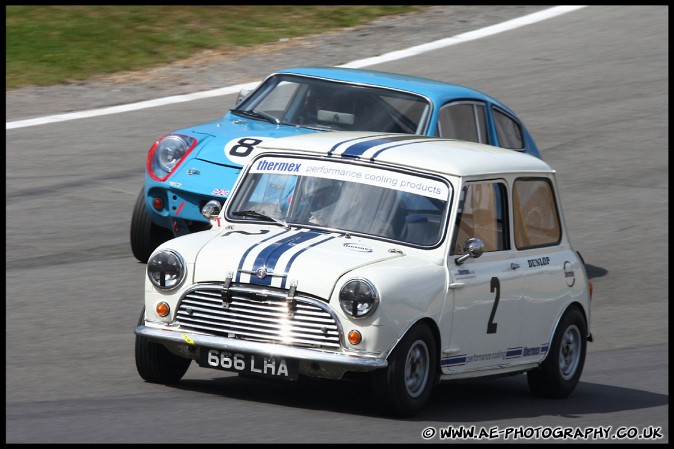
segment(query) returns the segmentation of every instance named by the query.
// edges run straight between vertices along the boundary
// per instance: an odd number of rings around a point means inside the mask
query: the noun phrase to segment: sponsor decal
[[[542,352],[541,351],[540,347],[536,347],[530,348],[525,346],[522,350],[522,356],[525,357],[531,356],[538,355]]]
[[[538,267],[545,266],[550,264],[550,258],[548,257],[541,257],[543,258],[529,259],[527,260],[529,268],[533,268]]]
[[[183,333],[181,336],[185,342],[186,342],[191,345],[195,345],[195,342],[187,335],[189,334]]]
[[[170,181],[169,184],[170,186],[175,187],[177,188],[182,186],[182,183],[177,182],[173,181]]]
[[[275,172],[285,174],[292,174],[299,173],[302,164],[295,162],[274,162],[262,160],[257,162],[256,170],[262,172]]]
[[[358,244],[352,243],[346,243],[342,245],[345,247],[345,248],[360,252],[371,252],[374,251],[370,248],[366,246]]]
[[[563,266],[565,279],[567,286],[572,287],[575,283],[575,273],[573,269],[572,270],[571,262],[567,261],[565,261]]]
[[[526,357],[537,356],[547,354],[549,345],[546,343],[539,346],[531,347],[521,347],[509,348],[505,350],[499,350],[494,352],[477,354],[462,354],[441,359],[441,364],[443,368],[448,367],[464,366],[473,363],[489,360],[501,360],[514,359]]]
[[[249,173],[289,174],[355,182],[403,191],[446,201],[450,194],[449,185],[439,180],[371,167],[319,160],[300,160],[291,158],[275,157],[266,157],[257,161],[251,169]]]
[[[225,189],[220,189],[216,188],[210,193],[213,195],[223,196],[225,197],[229,195],[230,191]]]

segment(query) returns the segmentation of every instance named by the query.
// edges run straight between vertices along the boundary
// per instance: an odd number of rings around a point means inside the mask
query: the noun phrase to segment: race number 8
[[[231,358],[229,353],[220,353],[215,350],[209,350],[208,355],[208,364],[212,366],[219,366],[226,369],[230,369],[233,368],[237,370],[241,370],[245,369],[245,362],[243,359],[243,355],[239,354],[235,354]]]
[[[263,140],[252,138],[242,138],[230,149],[229,154],[233,156],[246,157],[255,149],[255,146],[260,144]]]

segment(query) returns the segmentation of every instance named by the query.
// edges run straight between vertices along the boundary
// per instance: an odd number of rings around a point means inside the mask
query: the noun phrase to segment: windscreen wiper
[[[234,114],[243,116],[248,117],[260,119],[279,125],[281,124],[281,121],[276,117],[272,115],[262,111],[256,110],[251,110],[233,109],[229,111]]]
[[[270,221],[276,223],[283,226],[285,229],[290,227],[285,220],[279,220],[267,215],[261,213],[254,210],[245,210],[243,211],[237,211],[232,213],[232,215],[237,216],[249,217],[263,219],[261,220]]]

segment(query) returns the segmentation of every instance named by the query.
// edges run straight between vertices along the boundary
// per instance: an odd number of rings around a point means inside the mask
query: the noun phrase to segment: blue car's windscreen
[[[424,134],[429,117],[431,105],[424,97],[390,89],[369,87],[313,78],[288,75],[276,75],[269,78],[234,109],[232,113],[275,123],[330,130],[370,131]]]

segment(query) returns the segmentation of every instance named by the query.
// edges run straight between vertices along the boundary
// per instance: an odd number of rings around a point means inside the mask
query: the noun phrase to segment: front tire
[[[152,253],[158,246],[174,237],[173,233],[168,229],[159,226],[153,223],[146,208],[145,196],[142,188],[138,196],[133,210],[130,231],[130,240],[132,252],[135,258],[141,262],[146,263]]]
[[[527,379],[530,390],[535,396],[549,398],[565,398],[572,393],[579,381],[584,365],[587,341],[587,326],[584,316],[578,308],[573,306],[562,317],[555,332],[549,354],[541,366],[527,373]]]
[[[376,371],[372,374],[372,386],[375,397],[381,404],[386,413],[405,418],[414,416],[424,407],[430,396],[436,380],[437,361],[436,344],[432,333],[427,326],[420,324],[410,329],[391,354],[388,359],[389,364],[387,368]]]
[[[140,376],[147,382],[165,384],[172,384],[176,383],[183,377],[190,365],[192,359],[180,357],[172,353],[161,344],[149,341],[146,337],[136,335],[135,344],[135,358],[137,370]],[[143,308],[138,324],[143,324],[144,320],[145,309]]]

